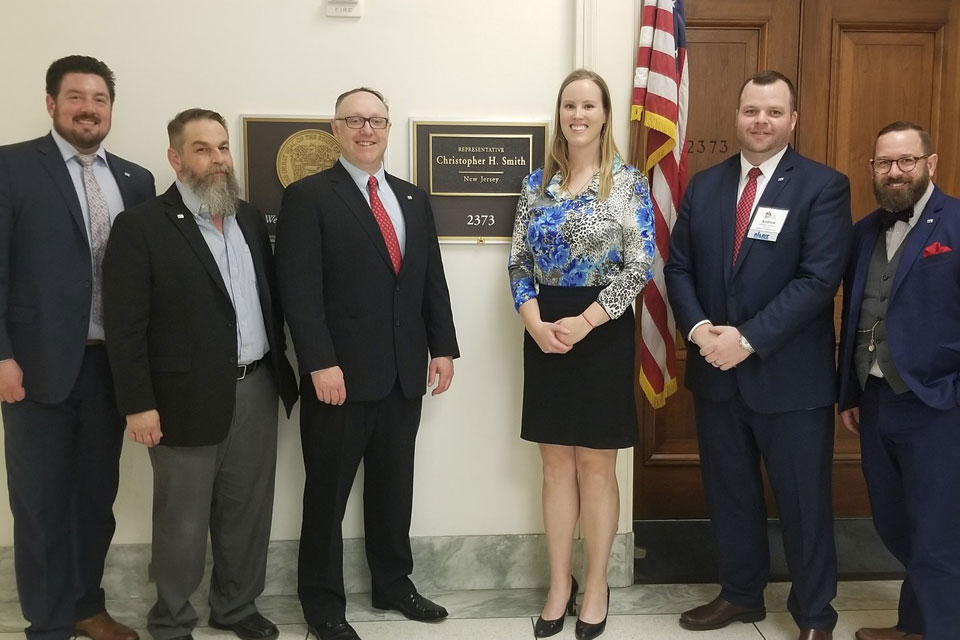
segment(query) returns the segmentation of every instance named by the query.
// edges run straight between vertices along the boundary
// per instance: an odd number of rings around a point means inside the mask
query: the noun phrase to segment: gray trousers
[[[273,507],[277,446],[278,392],[269,367],[262,366],[237,384],[234,418],[227,436],[219,445],[196,447],[155,446],[149,450],[154,473],[153,534],[151,568],[157,587],[157,602],[147,614],[147,628],[156,640],[162,640],[190,634],[198,622],[198,614],[188,600],[200,585],[204,572],[208,529],[213,549],[213,565],[209,593],[210,618],[218,623],[231,624],[255,612],[254,600],[263,591]]]

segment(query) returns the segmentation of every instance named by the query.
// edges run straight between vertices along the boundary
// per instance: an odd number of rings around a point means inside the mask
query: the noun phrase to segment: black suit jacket
[[[834,307],[833,300],[844,271],[851,228],[849,182],[846,176],[787,148],[756,206],[786,209],[790,211],[775,243],[745,238],[735,264],[731,262],[740,169],[740,153],[695,175],[687,187],[670,240],[669,258],[664,270],[670,300],[678,328],[685,337],[696,323],[707,318],[715,324],[736,326],[757,352],[733,369],[724,372],[707,363],[694,345],[689,345],[685,383],[692,392],[714,402],[726,401],[739,391],[750,408],[760,413],[777,413],[832,405],[836,398]]]
[[[226,436],[233,416],[237,373],[236,315],[215,260],[196,223],[174,183],[163,195],[121,214],[114,223],[104,259],[104,307],[107,344],[121,414],[127,415],[153,409],[159,411],[164,446],[200,446],[217,444]],[[236,219],[252,255],[270,351],[267,357],[288,415],[297,397],[296,379],[286,358],[281,307],[275,293],[275,275],[266,224],[257,209],[241,201]]]
[[[406,246],[400,274],[395,274],[379,227],[363,195],[340,162],[326,171],[298,180],[286,189],[278,218],[277,239],[277,265],[280,290],[306,390],[310,372],[338,365],[343,371],[348,402],[378,400],[387,396],[398,378],[406,398],[419,397],[425,393],[428,350],[432,357],[459,355],[451,308],[432,212],[426,194],[415,186],[390,175],[386,177],[401,206],[406,226]]]
[[[0,359],[14,358],[22,369],[27,399],[44,403],[59,403],[66,399],[78,376],[89,328],[93,274],[88,234],[77,193],[61,154],[52,134],[34,140],[0,147]],[[153,175],[142,167],[107,153],[108,164],[117,182],[125,207],[131,207],[155,196]]]

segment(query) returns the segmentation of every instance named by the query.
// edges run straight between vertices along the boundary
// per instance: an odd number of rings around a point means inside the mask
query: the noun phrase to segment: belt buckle
[[[240,364],[242,365],[238,365],[238,369],[242,369],[242,374],[241,372],[235,380],[240,381],[244,380],[247,373],[247,369],[248,365],[244,364]]]

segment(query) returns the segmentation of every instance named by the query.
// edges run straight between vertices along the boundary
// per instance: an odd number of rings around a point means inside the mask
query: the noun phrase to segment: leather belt
[[[89,346],[104,346],[105,344],[105,340],[101,339],[87,339],[86,341],[86,345]]]
[[[246,376],[254,372],[260,365],[263,361],[263,357],[259,360],[245,365],[239,365],[237,369],[237,375],[236,380],[239,381],[245,380]]]

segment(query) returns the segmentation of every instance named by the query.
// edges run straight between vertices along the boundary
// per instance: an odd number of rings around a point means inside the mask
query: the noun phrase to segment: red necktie
[[[757,189],[757,179],[762,173],[758,167],[752,167],[748,173],[748,181],[744,188],[737,206],[732,262],[736,263],[740,248],[748,226]]]
[[[402,259],[401,252],[395,229],[378,194],[378,182],[376,177],[371,175],[368,180],[367,184],[369,192],[371,210],[379,226],[395,271],[399,273]]]

